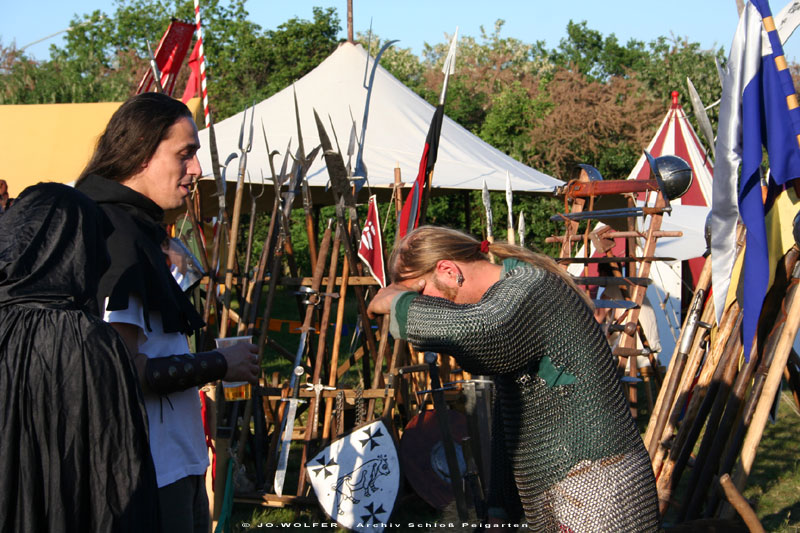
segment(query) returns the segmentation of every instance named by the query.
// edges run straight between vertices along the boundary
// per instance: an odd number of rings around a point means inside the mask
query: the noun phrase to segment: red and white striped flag
[[[375,194],[369,198],[367,219],[364,227],[362,231],[360,243],[358,251],[358,255],[366,264],[369,268],[371,275],[377,280],[381,287],[386,287],[386,279],[382,238],[379,220],[379,216]]]

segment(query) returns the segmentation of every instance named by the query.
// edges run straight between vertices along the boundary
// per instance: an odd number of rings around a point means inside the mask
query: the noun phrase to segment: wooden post
[[[785,367],[800,325],[800,299],[797,295],[798,278],[800,278],[800,261],[795,266],[792,273],[792,281],[784,302],[786,310],[786,323],[778,341],[770,368],[766,378],[763,391],[760,398],[743,444],[742,454],[734,480],[735,486],[741,491],[750,473],[757,449],[759,443],[763,434],[764,427],[776,396]]]
[[[353,0],[347,0],[347,19],[348,41],[350,43],[354,43],[353,13]]]
[[[403,205],[402,194],[402,190],[403,184],[401,180],[401,170],[398,163],[394,170],[395,205],[396,213],[396,220],[400,221],[399,220]]]

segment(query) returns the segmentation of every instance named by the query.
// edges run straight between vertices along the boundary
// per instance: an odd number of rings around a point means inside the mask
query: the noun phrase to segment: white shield
[[[400,469],[396,446],[391,433],[382,421],[378,420],[357,429],[335,441],[306,463],[307,473],[320,504],[329,517],[343,527],[355,530],[364,529],[369,531],[382,532],[384,528],[382,524],[388,524],[399,489]]]

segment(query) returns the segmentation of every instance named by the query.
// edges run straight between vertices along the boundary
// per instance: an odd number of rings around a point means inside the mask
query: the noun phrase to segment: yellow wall
[[[107,103],[20,105],[0,105],[0,178],[7,181],[10,195],[15,198],[24,188],[42,181],[73,182],[87,163],[94,149],[97,139],[104,129],[111,116],[122,102]],[[196,112],[198,103],[202,107],[198,97],[189,102],[188,106]],[[202,109],[200,115],[202,122]]]

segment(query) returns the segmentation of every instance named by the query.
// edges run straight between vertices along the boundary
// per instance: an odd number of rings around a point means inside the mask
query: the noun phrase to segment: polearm
[[[239,323],[237,335],[255,335],[255,325],[266,269],[267,261],[274,244],[273,240],[276,223],[276,214],[280,212],[280,190],[281,180],[275,172],[273,157],[279,153],[270,151],[262,120],[262,130],[268,155],[268,161],[275,189],[274,194],[274,202],[267,235],[263,245],[254,277],[248,287],[245,299],[245,310]],[[260,391],[254,388],[252,396],[246,403],[242,426],[247,428],[254,413],[253,422],[255,443],[253,447],[254,455],[256,485],[261,488],[264,484],[263,457],[261,445],[266,438],[267,431]],[[239,438],[238,451],[239,464],[243,463],[249,431],[242,431]],[[271,314],[272,301],[274,297],[275,285],[270,285],[271,290],[265,310],[266,317],[265,321],[268,326],[268,319]],[[259,369],[263,363],[264,342],[258,342],[259,350]],[[281,171],[282,176],[285,172],[289,155],[289,146],[287,146]]]
[[[346,295],[349,279],[350,272],[347,255],[345,254],[343,260],[342,274],[338,300],[333,342],[328,373],[328,385],[333,387],[336,383],[338,364],[344,315]],[[325,412],[323,419],[323,425],[322,442],[328,442],[331,432],[331,418],[333,406],[333,398],[326,398]],[[342,236],[346,229],[340,222],[336,228],[342,231],[337,235]],[[338,256],[338,249],[335,250]]]
[[[684,501],[679,514],[683,517],[696,516],[705,496],[705,487],[701,485],[702,468],[707,458],[713,439],[720,437],[718,433],[720,422],[738,371],[739,356],[742,350],[741,335],[737,333],[728,339],[730,348],[726,348],[725,358],[718,367],[717,372],[706,393],[700,412],[693,422],[689,437],[683,447],[673,474],[673,487],[676,487],[682,474],[677,468],[685,464],[681,459],[685,456],[686,463],[699,438],[701,431],[705,432],[696,456],[696,465],[689,480],[692,485],[684,496]],[[744,370],[752,369],[754,365],[747,363]]]
[[[318,435],[320,403],[320,393],[324,390],[335,390],[336,371],[332,372],[329,376],[329,381],[327,386],[322,383],[321,375],[327,344],[327,334],[329,329],[332,300],[338,295],[334,295],[339,252],[343,228],[337,223],[330,256],[328,275],[328,280],[324,297],[322,314],[320,320],[319,335],[312,377],[310,385],[315,394],[311,401],[304,439],[305,440],[301,462],[301,467],[298,485],[298,495],[303,494],[305,487],[305,465],[307,458],[311,456],[311,441],[317,439]],[[337,327],[341,328],[341,324],[337,323]]]
[[[301,334],[294,362],[293,368],[303,368],[303,357],[308,346],[308,337],[311,330],[315,308],[324,271],[331,240],[331,222],[329,222],[320,247],[318,259],[314,269],[309,295],[306,305],[305,317],[301,329]],[[282,431],[283,438],[281,445],[274,483],[275,493],[281,497],[287,465],[286,459],[291,441],[291,433]],[[288,428],[293,427],[296,408],[292,410],[292,404],[281,423],[281,428]],[[299,384],[298,380],[299,376],[295,370],[290,379],[289,387],[293,392],[293,397],[298,394]]]
[[[647,431],[651,436],[650,441],[646,440],[648,452],[652,461],[659,446],[659,438],[652,438],[652,434],[660,437],[663,432],[669,412],[669,407],[673,404],[678,386],[683,375],[683,371],[687,360],[700,322],[700,318],[707,294],[706,290],[710,277],[711,260],[706,260],[687,316],[678,341],[677,349],[670,362],[669,376],[668,380],[662,389],[657,400],[657,406],[667,406],[656,411],[655,407],[651,417],[652,431]]]
[[[356,160],[353,185],[354,184],[356,195],[367,181],[367,170],[363,160],[363,152],[368,122],[371,97],[374,85],[375,74],[382,55],[389,47],[399,41],[395,40],[391,40],[383,45],[374,59],[367,90],[364,112],[362,120],[362,128]],[[367,53],[367,62],[369,62],[369,53]]]
[[[786,309],[786,321],[775,348],[773,358],[764,382],[763,390],[759,399],[743,444],[740,461],[736,473],[732,476],[735,486],[741,491],[751,471],[758,445],[761,439],[768,416],[778,392],[783,374],[783,370],[786,366],[800,325],[800,298],[797,294],[797,287],[800,282],[800,261],[794,265],[791,283],[784,300],[783,305]]]
[[[434,132],[436,149],[432,153],[432,159],[427,162],[427,167],[426,186],[423,192],[419,213],[419,225],[425,224],[427,208],[431,192],[433,175],[433,167],[435,164],[438,153],[438,144],[441,133],[442,117],[437,126],[438,130]],[[437,109],[441,108],[442,115],[445,103],[450,75],[455,74],[455,65],[458,34],[458,27],[457,27],[452,40],[442,71],[444,75],[443,87],[441,92]]]
[[[713,157],[716,158],[715,153],[715,144],[713,130],[708,116],[706,110],[698,93],[690,78],[687,76],[687,85],[694,114],[696,118],[701,131],[707,142]]]
[[[353,244],[352,232],[357,228],[357,214],[355,208],[355,201],[347,178],[347,174],[341,154],[333,149],[328,136],[318,114],[314,111],[315,118],[326,164],[331,182],[331,186],[336,204],[337,219],[344,229],[342,233],[344,248],[350,275],[357,276],[359,263]],[[367,313],[363,290],[359,284],[353,286],[360,316],[364,325],[364,332],[369,352],[373,360],[377,360],[378,356],[376,343]],[[346,206],[350,212],[350,230],[344,219],[344,210]]]
[[[236,261],[236,248],[238,240],[238,229],[241,212],[241,208],[247,162],[247,153],[252,149],[254,108],[251,109],[249,133],[245,141],[245,130],[247,115],[247,108],[245,108],[239,139],[240,157],[238,178],[231,225],[231,232],[228,247],[225,282],[225,290],[223,311],[219,326],[220,330],[219,338],[227,337],[228,319],[230,308],[234,265]]]
[[[525,237],[526,229],[524,216],[524,212],[520,212],[519,217],[518,229],[519,237],[519,242],[520,246],[525,246]]]
[[[512,206],[513,199],[513,195],[510,176],[509,172],[507,170],[505,197],[508,210],[507,219],[508,222],[507,227],[507,240],[509,244],[515,244],[514,225]]]
[[[301,180],[302,198],[309,249],[311,264],[315,265],[317,261],[317,234],[313,218],[313,205],[310,191],[305,174]],[[305,152],[303,140],[297,95],[294,83],[292,86],[293,90],[296,124],[298,139],[298,157],[300,161],[305,162]]]
[[[278,155],[278,151],[270,152],[268,141],[262,120],[262,131],[268,156],[268,161],[272,177],[274,189],[274,199],[267,234],[262,247],[254,278],[254,283],[251,284],[247,298],[252,302],[249,309],[249,314],[245,318],[248,334],[254,335],[255,324],[265,276],[272,257],[277,233],[276,228],[280,225],[281,186],[286,170],[290,151],[291,139],[284,154],[284,159],[280,174],[276,174],[273,159],[273,155]]]
[[[245,258],[245,264],[242,272],[241,291],[243,302],[241,306],[242,310],[237,329],[237,334],[242,335],[248,328],[248,319],[253,296],[253,290],[255,283],[255,275],[250,272],[252,250],[254,234],[257,204],[257,200],[263,195],[265,188],[263,171],[261,176],[262,182],[261,189],[258,195],[254,194],[252,180],[250,186],[250,197],[251,201]]]
[[[678,450],[670,451],[668,456],[665,460],[663,452],[666,448],[665,443],[674,435],[680,413],[686,403],[685,398],[688,397],[703,358],[703,351],[700,346],[705,335],[696,335],[682,376],[675,397],[683,400],[679,406],[675,403],[661,407],[670,411],[665,428],[661,435],[651,434],[649,426],[645,442],[649,443],[648,436],[652,439],[658,439],[659,449],[653,459],[653,469],[660,480],[660,472],[666,461],[666,468],[674,468],[674,463]],[[713,367],[721,354],[716,348],[723,346],[734,324],[733,318],[738,311],[738,304],[733,304],[723,314],[723,318],[717,330],[715,344],[710,351],[710,357],[706,357],[698,382],[704,384],[699,386],[704,387],[713,373]],[[706,323],[714,323],[715,311],[712,298],[708,300],[703,310],[700,321]],[[744,244],[744,226],[740,225],[737,229],[737,255],[741,250]],[[696,401],[699,395],[693,395],[689,406],[695,405],[692,409],[697,409]],[[692,418],[692,413],[688,411],[685,420]],[[660,407],[658,399],[654,411]],[[664,380],[669,380],[669,369]],[[659,400],[663,400],[659,393]]]
[[[687,442],[697,438],[694,429],[694,421],[699,417],[705,417],[706,413],[700,412],[709,404],[704,405],[704,400],[711,386],[720,375],[718,371],[724,362],[729,344],[734,341],[741,328],[741,313],[738,303],[734,302],[725,312],[719,327],[717,338],[705,360],[701,371],[695,385],[691,387],[695,374],[687,370],[683,379],[682,387],[685,392],[692,391],[691,399],[685,409],[681,423],[674,440],[669,449],[668,455],[661,465],[660,471],[653,470],[657,472],[657,488],[659,499],[659,508],[662,515],[670,504],[674,485],[672,481],[675,474],[680,474],[678,461],[682,450],[687,446]],[[664,442],[672,434],[682,413],[682,406],[674,405],[667,428],[671,432],[664,432]],[[685,393],[678,396],[685,398]]]
[[[482,201],[486,218],[486,240],[490,243],[494,243],[493,228],[493,218],[490,194],[485,179],[483,180]],[[493,264],[494,262],[494,256],[490,254],[490,259]]]
[[[712,476],[729,472],[739,452],[744,435],[745,429],[749,426],[754,409],[761,392],[767,370],[772,362],[771,358],[786,321],[785,309],[776,302],[775,291],[786,296],[786,287],[779,285],[777,278],[764,303],[764,309],[781,308],[772,316],[762,316],[762,322],[775,324],[766,339],[763,350],[753,350],[749,359],[737,376],[729,401],[710,449],[701,461],[699,453],[695,461],[695,469],[702,469],[694,490],[699,499],[711,482]],[[792,272],[797,261],[800,251],[797,247],[792,247],[783,259],[786,272]],[[712,517],[719,501],[718,491],[711,490],[703,516]],[[752,376],[757,369],[758,374],[754,381]],[[750,395],[745,401],[745,395],[750,388]],[[721,456],[726,449],[725,458]]]

